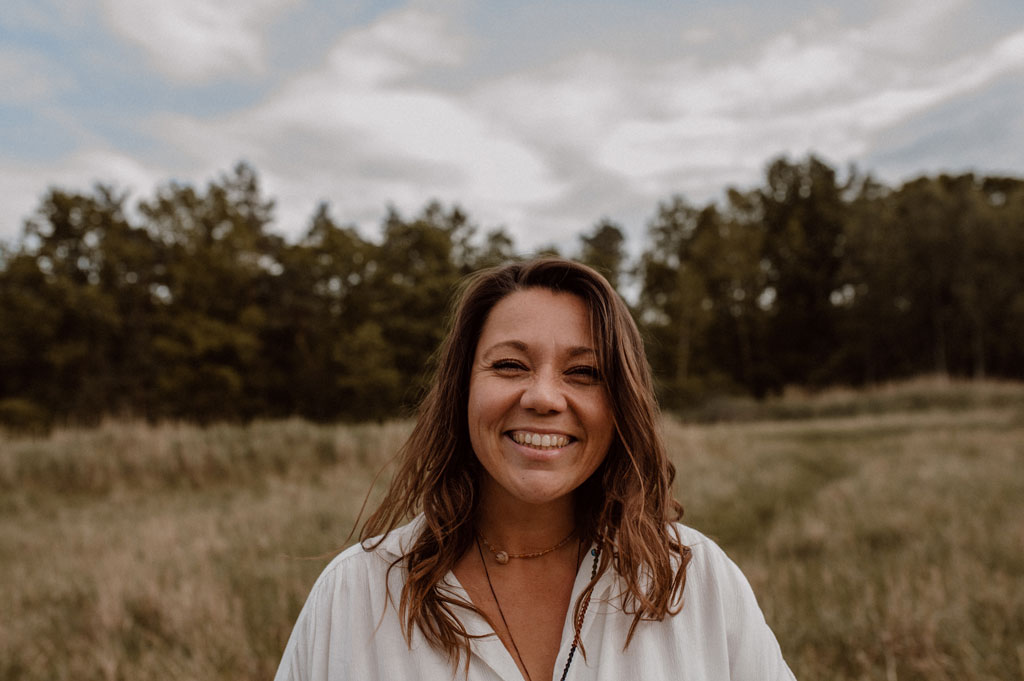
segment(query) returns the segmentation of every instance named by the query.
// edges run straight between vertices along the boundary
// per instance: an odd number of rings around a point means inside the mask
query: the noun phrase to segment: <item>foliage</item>
[[[765,187],[744,192],[730,190],[723,205],[694,206],[679,196],[661,205],[649,228],[651,245],[640,257],[638,318],[651,339],[650,358],[663,387],[663,401],[672,408],[691,406],[707,397],[731,392],[763,397],[795,385],[816,389],[828,386],[874,384],[926,373],[950,376],[1024,378],[1024,338],[1020,316],[1024,302],[1024,179],[978,178],[973,175],[922,177],[893,190],[854,170],[841,183],[835,171],[813,156],[797,163],[780,158],[768,166]]]
[[[317,207],[303,235],[291,243],[273,231],[274,203],[263,195],[255,168],[243,163],[201,188],[170,182],[131,208],[127,194],[101,184],[88,194],[51,188],[27,223],[20,243],[0,252],[0,419],[0,427],[35,430],[57,423],[97,423],[107,415],[203,422],[298,416],[317,421],[379,419],[406,414],[419,396],[446,322],[446,306],[461,276],[517,257],[514,240],[501,228],[482,233],[461,209],[432,203],[411,219],[388,209],[376,240],[334,219],[326,203]],[[1024,379],[1024,179],[970,175],[922,177],[892,189],[852,169],[844,178],[817,157],[801,160],[776,159],[767,166],[763,186],[744,191],[729,189],[721,202],[696,205],[677,195],[658,204],[640,254],[631,261],[621,227],[604,218],[580,238],[577,258],[601,271],[632,300],[667,407],[687,408],[722,395],[764,397],[794,386],[869,385],[923,373]]]
[[[269,231],[274,204],[262,196],[255,170],[243,163],[202,190],[172,182],[139,204],[137,225],[126,218],[125,196],[99,185],[92,194],[73,194],[52,188],[28,224],[20,247],[5,256],[0,276],[0,398],[7,406],[0,411],[0,424],[16,430],[42,422],[98,423],[106,414],[202,422],[299,415],[316,421],[377,419],[404,412],[416,399],[432,352],[442,336],[447,302],[463,274],[512,258],[512,240],[500,229],[475,239],[476,228],[458,208],[447,210],[433,203],[411,221],[389,210],[380,243],[363,238],[354,227],[337,225],[325,204],[318,207],[305,234],[294,244]]]

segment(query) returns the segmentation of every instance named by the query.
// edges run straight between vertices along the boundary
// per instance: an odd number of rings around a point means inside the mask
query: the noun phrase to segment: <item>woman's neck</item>
[[[510,553],[543,550],[556,544],[574,531],[575,525],[574,503],[570,495],[544,504],[527,504],[499,492],[490,494],[484,493],[476,518],[477,532],[489,542]]]

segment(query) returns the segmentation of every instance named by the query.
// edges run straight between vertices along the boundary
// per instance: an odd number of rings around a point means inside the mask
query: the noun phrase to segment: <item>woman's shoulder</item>
[[[690,550],[691,558],[687,566],[682,610],[671,619],[688,632],[701,631],[701,640],[693,645],[707,653],[714,646],[718,646],[731,671],[731,678],[783,679],[793,681],[793,676],[783,659],[777,641],[766,622],[750,584],[738,566],[714,540],[701,532],[681,524],[674,524],[670,527]]]
[[[680,522],[669,523],[669,530],[675,532],[683,543],[688,546],[692,544],[701,544],[711,540],[698,530]]]
[[[344,585],[350,588],[358,588],[369,583],[384,582],[392,566],[401,569],[396,563],[419,534],[420,518],[416,518],[406,525],[395,529],[385,534],[359,542],[347,548],[334,557],[323,569],[312,588],[310,596],[327,591],[333,591]]]
[[[696,529],[680,523],[672,523],[669,530],[675,532],[681,543],[689,549],[690,559],[687,565],[687,581],[694,580],[706,584],[713,583],[720,587],[737,588],[744,592],[749,589],[747,581],[736,564],[716,541]]]
[[[699,558],[703,560],[715,559],[724,555],[724,551],[715,541],[700,531],[694,528],[679,522],[668,525],[668,531],[674,534],[683,545],[689,548],[693,559]]]
[[[390,642],[402,641],[401,631],[393,626],[395,620],[384,620],[383,615],[400,589],[405,570],[400,560],[405,546],[417,536],[418,528],[416,522],[347,548],[330,561],[317,578],[301,610],[283,655],[277,679],[306,679],[311,669],[345,668],[348,651],[352,645],[364,645],[373,635]],[[379,633],[383,621],[387,633]]]

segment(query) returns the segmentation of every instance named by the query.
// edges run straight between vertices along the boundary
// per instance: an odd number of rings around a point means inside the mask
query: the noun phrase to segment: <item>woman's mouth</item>
[[[542,450],[559,449],[568,445],[574,439],[569,436],[562,434],[543,434],[534,432],[518,430],[508,432],[509,437],[515,442],[520,445]]]

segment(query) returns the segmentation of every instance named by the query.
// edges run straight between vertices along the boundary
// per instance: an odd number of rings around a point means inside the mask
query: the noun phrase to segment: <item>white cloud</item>
[[[463,39],[450,31],[441,15],[411,7],[388,15],[366,27],[351,31],[341,38],[331,51],[328,58],[331,75],[344,85],[370,87],[382,85],[416,73],[428,65],[457,65],[463,57]]]
[[[647,79],[647,90],[654,99],[659,92],[670,102],[668,111],[653,115],[637,106],[634,114],[620,119],[595,145],[595,160],[608,170],[620,172],[639,191],[654,197],[677,189],[685,182],[692,182],[697,170],[753,180],[768,157],[783,151],[800,154],[812,151],[845,161],[866,154],[877,133],[1012,71],[1024,68],[1023,38],[1017,33],[990,47],[965,56],[951,56],[934,63],[901,62],[896,69],[886,48],[898,42],[900,33],[910,30],[909,15],[902,11],[863,30],[836,30],[803,36],[784,35],[768,42],[756,61],[700,69],[689,61],[666,65],[665,70]],[[929,47],[928,32],[919,26],[917,44],[922,51]],[[922,14],[924,23],[939,23],[940,16],[933,11]],[[951,9],[956,3],[945,2],[942,8]],[[633,73],[634,82],[643,75]]]
[[[688,27],[681,32],[680,37],[683,43],[694,46],[704,45],[715,39],[715,32],[711,29],[707,27]]]
[[[250,158],[263,173],[268,191],[279,198],[281,224],[292,231],[306,222],[318,197],[332,200],[338,214],[371,225],[390,201],[405,211],[415,211],[431,198],[462,201],[478,221],[510,223],[527,247],[588,228],[579,220],[652,211],[655,201],[682,190],[698,201],[714,197],[725,185],[756,183],[766,160],[781,152],[801,154],[813,151],[844,163],[867,155],[880,132],[1021,66],[1020,36],[1011,36],[985,50],[935,61],[894,58],[901,33],[912,30],[913,12],[895,11],[862,28],[844,28],[821,22],[767,39],[754,61],[704,65],[689,57],[651,65],[594,51],[483,83],[461,95],[419,85],[427,68],[457,68],[469,59],[467,41],[437,15],[410,8],[386,14],[370,26],[342,35],[321,69],[300,76],[257,107],[216,121],[179,117],[155,122],[209,173],[236,158]],[[948,1],[919,14],[926,27],[939,26],[958,5]],[[936,37],[921,27],[916,45],[923,54]]]
[[[306,223],[318,199],[329,199],[346,218],[375,224],[390,201],[405,211],[418,211],[430,199],[467,201],[474,217],[504,221],[533,205],[555,199],[559,186],[539,157],[507,130],[489,120],[460,97],[404,83],[431,66],[457,64],[463,57],[460,40],[438,16],[407,8],[384,15],[371,26],[342,35],[321,69],[302,75],[256,107],[215,120],[180,116],[154,118],[150,126],[206,172],[241,158],[250,159],[263,174],[267,191],[278,198],[280,225],[292,234]]]
[[[339,218],[375,228],[389,201],[406,213],[417,211],[429,200],[460,201],[474,219],[486,225],[507,224],[524,248],[574,237],[601,216],[625,222],[626,231],[638,229],[660,199],[681,191],[697,202],[716,197],[725,186],[758,183],[764,163],[776,154],[815,152],[841,164],[872,157],[920,119],[1024,69],[1024,30],[985,45],[947,39],[967,8],[963,0],[938,0],[885,6],[884,13],[859,26],[843,25],[841,13],[821,11],[782,32],[750,39],[743,53],[713,49],[726,27],[680,31],[684,44],[673,58],[651,59],[595,47],[540,66],[516,70],[502,63],[503,77],[488,77],[480,51],[485,35],[468,36],[443,16],[419,3],[381,15],[369,25],[341,34],[319,67],[296,75],[253,107],[216,117],[166,113],[149,118],[147,132],[166,145],[176,166],[123,168],[117,171],[140,192],[172,174],[183,181],[204,182],[240,159],[251,161],[261,174],[266,192],[278,200],[278,226],[293,234],[304,227],[318,199],[328,199]],[[205,46],[190,64],[164,66],[191,80],[261,68],[263,27],[292,0],[259,0],[228,15],[212,9],[196,39]],[[27,195],[27,188],[101,172],[101,163],[126,163],[130,159],[94,154],[69,158],[57,170],[0,168],[0,179]],[[184,31],[199,6],[188,0],[172,19],[158,18],[153,36]],[[127,0],[102,0],[128,17]],[[174,58],[193,60],[180,37]],[[141,19],[136,19],[134,36],[146,34]],[[443,86],[450,74],[458,78],[459,86]],[[93,140],[86,147],[105,148],[106,142]],[[712,61],[707,54],[729,55]]]
[[[862,27],[841,26],[838,15],[825,13],[782,34],[765,37],[753,57],[711,63],[698,59],[691,48],[682,51],[685,56],[654,63],[594,51],[490,82],[477,90],[474,104],[538,152],[569,187],[560,203],[544,208],[549,215],[620,216],[650,215],[656,202],[680,190],[696,201],[715,198],[725,186],[758,183],[765,162],[779,153],[802,155],[811,151],[842,164],[868,157],[882,132],[1024,67],[1023,39],[1016,33],[990,46],[970,45],[951,51],[946,37],[964,3],[960,0],[940,0],[891,8]],[[699,44],[709,33],[698,28],[684,35],[690,44]],[[574,232],[587,227],[576,223]]]
[[[562,150],[568,148],[585,148],[599,140],[618,119],[641,112],[645,103],[631,93],[634,73],[610,56],[587,53],[536,71],[518,73],[485,85],[474,95],[474,105],[493,119],[514,130],[520,135],[534,140],[539,148]]]
[[[156,68],[172,79],[183,82],[202,82],[221,77],[260,72],[265,68],[265,43],[263,33],[269,23],[282,11],[300,0],[115,0],[101,0],[105,17],[115,33],[137,45],[147,53]]]
[[[844,32],[843,39],[857,43],[869,52],[913,61],[924,56],[940,56],[940,51],[934,51],[936,39],[942,36],[942,31],[956,21],[958,10],[969,4],[968,0],[905,0],[898,3],[892,3],[881,18],[863,30],[852,29]],[[938,46],[940,50],[950,47],[947,43]]]

